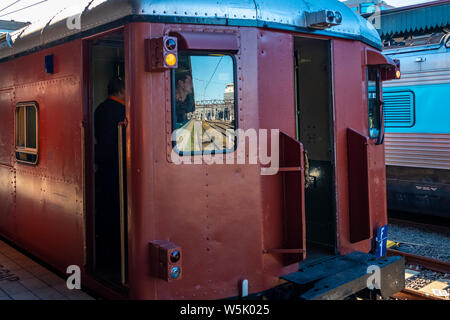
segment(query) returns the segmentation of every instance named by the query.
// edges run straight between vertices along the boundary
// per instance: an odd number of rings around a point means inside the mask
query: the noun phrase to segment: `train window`
[[[381,129],[380,112],[380,106],[381,102],[380,95],[380,73],[378,67],[368,67],[367,77],[368,101],[369,135],[371,139],[378,138],[380,134]]]
[[[233,56],[222,54],[201,54],[179,53],[178,68],[172,71],[172,112],[173,146],[175,151],[182,155],[187,155],[209,153],[221,153],[235,150],[234,132],[236,128],[235,103],[235,61]]]
[[[18,161],[32,164],[36,164],[38,157],[38,108],[36,102],[31,102],[29,103],[21,103],[17,104],[15,112],[15,154]]]

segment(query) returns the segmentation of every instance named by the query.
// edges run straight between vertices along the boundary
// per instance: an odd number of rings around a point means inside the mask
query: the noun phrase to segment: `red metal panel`
[[[372,234],[369,200],[368,149],[368,138],[360,134],[352,129],[348,128],[347,133],[348,148],[349,200],[349,214],[350,236],[350,241],[354,243],[371,238]]]
[[[14,88],[6,88],[2,89],[0,82],[0,129],[0,164],[8,165],[11,166],[13,162],[14,152]]]
[[[397,71],[400,71],[400,61],[395,59],[394,60],[378,51],[372,48],[365,48],[365,65],[376,65],[380,66],[381,76],[381,80],[391,80],[397,78]]]
[[[289,265],[305,259],[306,255],[306,237],[305,214],[305,200],[304,165],[304,154],[303,145],[299,142],[283,133],[280,133],[280,174],[282,175],[283,195],[283,249],[297,249],[302,251],[295,253],[284,254],[284,265]]]
[[[373,65],[390,66],[395,68],[396,67],[396,63],[389,57],[381,53],[381,52],[371,48],[367,48],[365,49],[366,57],[365,61],[366,65]]]
[[[143,67],[144,57],[143,39],[163,36],[165,32],[162,25],[155,24],[135,23],[129,26],[130,47],[128,82],[130,90],[129,131],[130,135],[129,166],[129,184],[134,190],[129,192],[130,244],[130,285],[132,298],[187,299],[212,299],[239,295],[238,283],[244,279],[249,279],[251,293],[267,289],[262,280],[262,239],[260,201],[258,188],[248,190],[248,185],[259,185],[259,166],[237,165],[176,165],[167,160],[166,148],[171,146],[171,102],[169,73],[146,73]],[[168,283],[150,276],[149,271],[148,241],[167,240],[183,248],[183,280]],[[225,28],[210,27],[205,30],[200,26],[166,25],[166,32],[183,29],[210,32],[222,32]],[[254,101],[239,115],[243,117],[251,112],[255,113],[256,101]],[[238,69],[243,66],[237,55]],[[238,70],[238,78],[243,78],[242,72]],[[245,122],[240,122],[240,127],[246,128]]]
[[[0,230],[2,234],[8,237],[12,237],[16,233],[16,228],[14,212],[15,208],[15,193],[16,187],[15,174],[15,170],[13,167],[0,164]]]
[[[363,98],[365,75],[363,71],[364,60],[364,48],[360,43],[351,41],[337,40],[332,40],[332,53],[334,108],[335,166],[336,191],[337,209],[336,226],[338,250],[340,254],[346,254],[352,252],[353,250],[366,251],[370,250],[370,243],[351,244],[350,239],[349,212],[348,157],[347,128],[350,127],[364,134],[368,134],[367,125],[367,109],[363,107],[367,100]],[[356,64],[357,60],[361,62]]]
[[[220,33],[230,28],[178,25],[166,25],[134,23],[127,26],[128,60],[127,87],[129,91],[128,162],[128,182],[132,189],[129,193],[130,285],[132,298],[186,299],[219,298],[239,295],[239,281],[248,279],[251,293],[268,289],[279,282],[278,276],[294,270],[298,267],[294,264],[284,268],[281,254],[263,254],[264,248],[279,248],[283,247],[282,182],[279,176],[261,177],[259,165],[176,165],[170,162],[171,140],[171,110],[169,73],[146,73],[144,66],[145,60],[144,39],[164,36],[170,32],[190,31]],[[239,127],[243,129],[275,128],[284,130],[291,135],[295,135],[292,45],[292,36],[280,33],[271,38],[271,34],[259,36],[257,29],[247,28],[236,32],[243,44],[239,52],[246,52],[236,56],[238,81]],[[183,280],[168,283],[150,276],[149,271],[148,241],[167,240],[183,248]],[[254,74],[261,73],[258,79],[279,79],[269,85],[266,81],[256,82]],[[271,40],[286,46],[282,56]],[[282,67],[273,59],[287,61]],[[257,47],[257,41],[265,37],[263,45]]]
[[[205,50],[228,51],[237,52],[239,49],[238,37],[234,34],[230,33],[197,32],[185,31],[180,31],[176,32],[171,32],[170,35],[175,36],[179,39],[179,50]]]
[[[165,90],[164,86],[158,88],[157,83],[152,89],[153,81],[145,71],[145,39],[162,36],[162,26],[151,28],[150,24],[134,23],[125,26],[124,36],[125,40],[125,52],[126,98],[126,116],[128,120],[127,133],[127,149],[126,153],[127,167],[128,241],[128,275],[130,290],[130,298],[157,299],[157,286],[158,279],[149,277],[149,268],[150,264],[148,252],[148,242],[154,240],[165,240],[156,238],[155,234],[158,221],[154,208],[155,202],[152,193],[156,186],[153,180],[151,152],[158,145],[159,139],[152,135],[153,123],[153,117],[150,108],[154,101],[149,90],[159,89],[160,94],[153,96],[161,106],[165,105]],[[156,73],[160,75],[164,73]]]
[[[63,271],[71,264],[83,266],[83,234],[81,167],[81,157],[80,124],[82,117],[82,109],[80,84],[81,58],[80,41],[72,42],[3,63],[1,82],[6,81],[14,90],[14,96],[7,105],[13,112],[16,102],[35,101],[39,104],[39,164],[35,166],[18,163],[13,159],[11,163],[15,170],[15,200],[14,215],[16,230],[10,222],[5,233],[9,233],[11,239],[35,255]],[[55,58],[55,73],[51,75],[44,72],[44,55],[53,54]],[[14,116],[12,111],[6,118],[10,144],[14,143],[11,133],[14,127]],[[11,147],[3,149],[11,154]],[[2,137],[6,131],[2,131]]]
[[[295,119],[294,80],[293,38],[291,34],[257,29],[257,48],[251,48],[256,51],[258,67],[257,73],[246,72],[244,76],[248,87],[257,77],[257,87],[253,93],[249,90],[244,92],[244,96],[250,94],[256,94],[258,101],[259,128],[270,129],[277,129],[291,137],[295,137]],[[283,181],[281,175],[275,176],[262,176],[260,181],[264,239],[264,248],[283,248],[285,239],[283,213],[284,200],[283,195]],[[265,254],[264,259],[264,270],[269,275],[282,275],[296,271],[299,267],[295,263],[280,269],[287,261],[284,254]],[[278,279],[272,278],[271,285],[276,285]],[[247,121],[255,115],[249,114]],[[246,56],[251,51],[244,51]]]
[[[350,222],[349,209],[350,205],[349,198],[349,178],[347,132],[347,128],[351,128],[364,136],[368,136],[368,116],[367,97],[365,51],[367,47],[362,43],[351,41],[334,39],[332,43],[333,49],[333,72],[335,127],[336,159],[337,217],[337,229],[338,249],[341,254],[345,254],[355,250],[367,252],[371,249],[371,240],[364,240],[353,244],[350,239]],[[375,140],[369,140],[367,148],[368,160],[368,175],[370,216],[371,224],[374,229],[387,223],[384,153],[384,145],[375,146]],[[360,67],[356,67],[358,61]]]

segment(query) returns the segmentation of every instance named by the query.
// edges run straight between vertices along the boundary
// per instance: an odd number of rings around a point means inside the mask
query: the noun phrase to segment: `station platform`
[[[66,287],[66,280],[41,265],[32,259],[15,249],[0,239],[0,300],[95,300],[95,298],[86,293],[81,290],[71,290]]]

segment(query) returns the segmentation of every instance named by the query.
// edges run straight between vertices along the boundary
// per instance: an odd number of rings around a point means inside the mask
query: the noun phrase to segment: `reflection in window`
[[[370,138],[378,138],[380,133],[381,128],[380,117],[380,79],[379,72],[378,68],[374,67],[368,67],[368,79],[367,83],[368,87],[368,106],[369,128],[369,134]]]
[[[34,164],[37,162],[37,133],[38,129],[37,112],[37,105],[34,103],[19,103],[16,108],[15,116],[16,128],[16,143],[15,152],[17,160]]]
[[[215,153],[234,150],[235,142],[234,136],[235,124],[235,92],[234,61],[231,56],[218,54],[199,55],[179,54],[178,68],[174,72],[173,127],[175,137],[174,148],[181,154]]]

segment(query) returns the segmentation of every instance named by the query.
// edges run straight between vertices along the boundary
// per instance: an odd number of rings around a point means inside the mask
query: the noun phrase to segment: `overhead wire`
[[[0,13],[1,12],[7,9],[21,1],[23,0],[17,0],[12,3],[8,5],[2,9],[0,9]]]
[[[218,68],[223,58],[223,57],[222,55],[216,66],[208,82],[205,86],[203,94],[203,99],[205,99],[206,93],[206,91],[214,76],[217,71]]]
[[[48,1],[49,0],[43,0],[38,2],[27,6],[13,11],[11,11],[2,15],[0,15],[0,17],[3,17],[13,13],[16,13],[29,8],[37,5]]]

